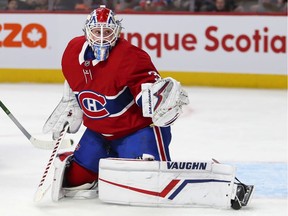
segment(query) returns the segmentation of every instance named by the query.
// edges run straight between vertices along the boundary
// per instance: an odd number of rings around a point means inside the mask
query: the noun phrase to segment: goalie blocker
[[[183,162],[149,161],[126,159],[110,159],[100,159],[99,182],[99,199],[104,202],[128,205],[151,206],[169,206],[188,207],[201,206],[239,209],[243,206],[246,206],[250,200],[254,187],[250,185],[246,185],[239,182],[235,182],[235,167],[227,165],[204,161]]]

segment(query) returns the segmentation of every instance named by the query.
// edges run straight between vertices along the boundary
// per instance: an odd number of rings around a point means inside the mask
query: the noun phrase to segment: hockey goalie
[[[98,198],[103,202],[127,205],[150,206],[165,206],[192,207],[196,206],[239,209],[248,205],[254,190],[254,185],[245,185],[236,178],[236,168],[229,165],[221,164],[216,161],[173,161],[169,158],[162,160],[160,156],[156,157],[152,152],[144,153],[137,157],[128,158],[120,157],[115,158],[115,154],[111,154],[107,148],[107,156],[100,159],[99,168],[97,173],[82,169],[82,166],[77,164],[74,155],[78,153],[79,145],[74,153],[70,152],[59,154],[55,162],[55,167],[54,180],[52,186],[52,200],[57,201],[63,198],[86,199]],[[165,78],[159,80],[152,84],[147,83],[142,85],[141,96],[141,100],[143,115],[151,117],[153,122],[149,127],[159,127],[157,125],[161,125],[166,128],[178,118],[182,111],[181,106],[189,103],[186,92],[184,92],[178,82],[171,78]],[[66,121],[75,128],[75,121],[78,129],[80,123],[79,116],[82,116],[80,107],[76,113],[74,107],[78,107],[73,94],[66,82],[65,88],[69,91],[63,94],[71,104],[67,115],[64,119],[70,118],[72,112],[77,117],[72,121]],[[78,180],[85,177],[80,185],[71,186],[68,182],[68,178]],[[54,118],[52,113],[45,126],[48,127],[53,122],[50,117]],[[162,96],[160,104],[159,98],[160,92]],[[178,107],[171,111],[170,107]],[[60,115],[60,119],[64,116]]]
[[[62,70],[65,80],[63,97],[42,128],[45,133],[51,132],[56,140],[61,130],[69,125],[68,133],[76,133],[83,123],[85,130],[78,144],[73,152],[65,152],[57,156],[54,163],[55,169],[52,187],[52,200],[57,201],[63,198],[97,198],[99,189],[99,198],[105,202],[121,203],[132,205],[147,205],[188,206],[201,205],[240,208],[248,203],[253,187],[235,182],[235,170],[231,167],[208,162],[185,162],[180,163],[171,161],[169,147],[172,138],[171,127],[181,115],[184,107],[189,104],[188,94],[177,80],[171,77],[161,77],[148,54],[143,50],[131,44],[120,36],[122,25],[113,12],[103,5],[89,13],[84,26],[84,35],[73,38],[68,44],[62,56]]]

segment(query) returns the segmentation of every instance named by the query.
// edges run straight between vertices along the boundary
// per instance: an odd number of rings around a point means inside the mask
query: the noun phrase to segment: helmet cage
[[[120,36],[120,33],[122,28],[119,20],[116,20],[112,11],[108,9],[104,8],[100,8],[93,11],[87,18],[84,28],[86,39],[89,45],[92,49],[97,60],[102,61],[107,59],[111,48],[115,46],[117,40]],[[103,18],[103,14],[106,16]]]

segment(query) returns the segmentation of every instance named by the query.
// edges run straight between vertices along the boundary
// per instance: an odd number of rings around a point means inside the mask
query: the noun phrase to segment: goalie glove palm
[[[66,123],[70,124],[69,125],[68,133],[76,133],[79,129],[82,123],[82,119],[83,115],[82,111],[79,106],[74,94],[71,90],[67,82],[65,82],[64,89],[64,94],[61,100],[57,106],[47,120],[43,127],[43,132],[45,133],[52,132],[52,135],[53,139],[57,139],[59,136],[60,131],[61,131]]]

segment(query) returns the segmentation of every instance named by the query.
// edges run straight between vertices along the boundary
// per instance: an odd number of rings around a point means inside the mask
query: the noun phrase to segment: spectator
[[[277,0],[277,7],[279,12],[283,12],[287,14],[287,0]]]
[[[93,0],[78,0],[75,6],[75,10],[81,10],[85,11],[92,10],[92,6]]]
[[[113,11],[115,7],[114,4],[115,0],[93,0],[92,8],[94,9],[100,7],[100,5],[105,5],[106,7],[112,9]]]
[[[226,0],[215,0],[214,7],[214,11],[217,12],[227,12],[231,11],[230,6]]]
[[[36,1],[42,1],[40,0],[17,0],[18,4],[18,10],[34,10],[36,6]],[[49,0],[44,0],[47,1]]]
[[[134,10],[137,11],[155,11],[155,8],[153,8],[151,0],[141,0],[138,5],[134,7]]]
[[[134,6],[134,10],[139,11],[162,11],[166,9],[167,4],[165,0],[140,0],[139,5],[135,7]]]
[[[10,10],[8,11],[12,10],[13,11],[14,10],[18,10],[19,8],[19,1],[17,0],[8,0],[8,4],[7,5],[6,10]]]
[[[133,8],[137,6],[138,6],[139,3],[138,0],[116,0],[115,2],[114,0],[115,11],[118,12],[126,12],[133,11]]]
[[[48,10],[48,0],[35,0],[35,10]]]
[[[25,6],[27,10],[35,10],[35,9],[37,5],[36,0],[26,0],[25,2]]]
[[[196,5],[195,10],[196,11],[203,12],[212,11],[213,9],[213,0],[196,0],[195,5]]]
[[[105,3],[95,5],[95,7],[93,7],[94,9],[100,7],[100,5],[105,5],[106,7],[112,9],[110,10],[115,10],[115,5],[114,4],[115,0],[96,0],[96,2],[99,1],[99,2],[102,1]]]
[[[171,11],[190,11],[190,0],[173,0],[168,2],[167,1],[168,5],[167,9]]]
[[[7,7],[7,0],[0,0],[0,10],[5,10]]]
[[[243,10],[239,7],[237,5],[234,0],[206,0],[201,7],[200,11],[215,12],[227,12],[236,11],[240,11]]]
[[[228,0],[215,0],[214,2],[214,6],[212,11],[217,12],[229,12],[234,10],[235,9],[235,5],[234,2],[232,2]]]
[[[53,10],[69,10],[73,11],[75,7],[76,3],[76,0],[55,0],[54,3]]]
[[[280,4],[281,6],[281,1],[278,3],[278,0],[277,1],[271,0],[259,0],[259,3],[251,6],[250,9],[250,11],[256,13],[279,12],[280,9],[278,5]]]
[[[202,7],[203,0],[195,0],[194,3],[194,10],[195,12],[199,12],[201,9],[201,5]]]

